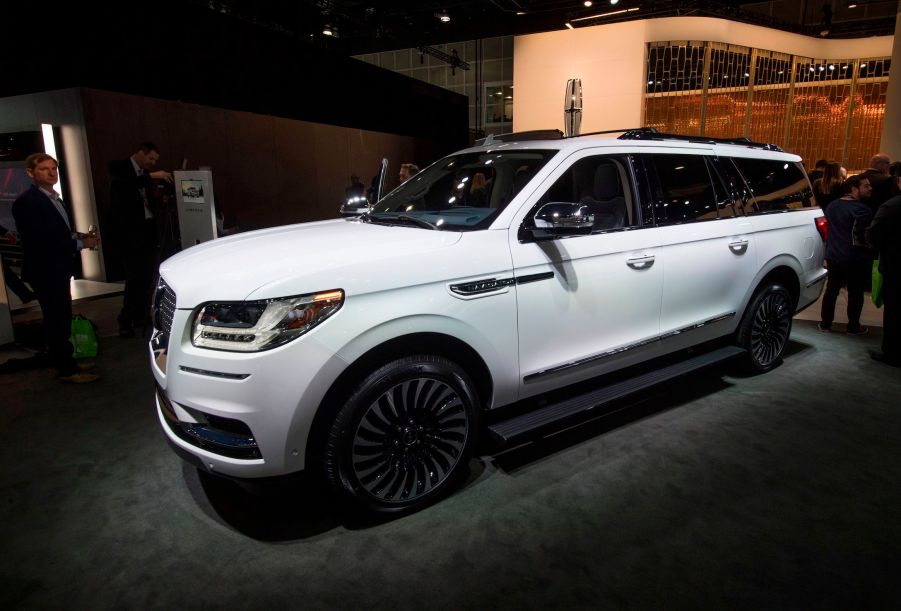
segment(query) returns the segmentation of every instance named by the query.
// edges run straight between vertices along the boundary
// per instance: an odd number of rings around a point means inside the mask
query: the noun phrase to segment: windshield
[[[469,230],[485,228],[557,151],[553,150],[496,150],[489,152],[460,154],[442,159],[416,175],[390,193],[376,204],[366,219],[370,222],[407,225],[432,229]]]

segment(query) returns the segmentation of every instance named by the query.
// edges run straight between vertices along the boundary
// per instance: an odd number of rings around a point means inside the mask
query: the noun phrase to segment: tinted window
[[[741,158],[733,158],[753,196],[754,212],[771,212],[812,205],[812,195],[809,183],[802,169],[795,163],[783,161]],[[751,210],[746,209],[750,214]]]
[[[746,205],[750,207],[748,211],[753,211],[752,197],[743,179],[731,159],[727,158],[707,158],[708,163],[711,168],[711,173],[718,188],[718,194],[723,191],[723,195],[719,196],[717,204],[719,218],[727,218],[744,215]]]
[[[658,225],[716,219],[718,195],[703,155],[649,155],[651,163],[656,170],[658,181],[655,209],[655,215]],[[719,193],[724,198],[726,193]]]
[[[548,189],[538,202],[536,209],[544,204],[553,202],[583,203],[594,217],[594,230],[601,231],[630,227],[635,224],[634,201],[633,193],[629,187],[628,162],[625,158],[612,156],[593,156],[578,160]]]
[[[391,224],[409,223],[410,220],[423,221],[440,229],[461,230],[485,228],[557,151],[503,149],[499,151],[462,154],[443,159],[430,166],[394,190],[374,205],[366,220]]]

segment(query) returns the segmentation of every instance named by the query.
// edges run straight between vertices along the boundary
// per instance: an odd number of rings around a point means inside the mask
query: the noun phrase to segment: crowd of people
[[[882,276],[883,328],[882,350],[870,353],[873,359],[895,367],[901,367],[901,330],[898,325],[901,306],[901,256],[898,249],[901,242],[901,161],[892,163],[888,155],[881,153],[873,156],[867,169],[859,174],[843,179],[845,172],[838,163],[819,160],[811,174],[815,198],[825,212],[828,228],[825,257],[829,275],[821,306],[819,330],[832,333],[836,302],[842,287],[847,289],[847,333],[852,336],[865,335],[869,330],[860,323],[866,292],[871,289],[874,260],[879,260],[875,267]]]

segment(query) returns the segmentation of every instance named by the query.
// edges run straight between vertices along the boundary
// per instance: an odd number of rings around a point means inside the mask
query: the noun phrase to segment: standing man
[[[72,383],[89,383],[100,379],[96,374],[82,372],[72,356],[74,349],[70,342],[72,311],[70,282],[75,254],[83,248],[95,248],[100,242],[99,236],[79,234],[72,230],[73,223],[59,195],[53,188],[58,181],[58,164],[54,158],[44,153],[35,153],[25,158],[26,172],[34,184],[13,203],[12,211],[23,248],[23,278],[32,286],[41,307],[45,339],[51,361],[56,368],[61,381]]]
[[[142,142],[134,154],[125,159],[110,162],[111,190],[111,210],[110,215],[115,233],[115,245],[124,265],[125,279],[123,307],[118,317],[120,337],[135,337],[134,326],[145,326],[149,324],[151,286],[157,261],[157,229],[150,203],[152,196],[153,178],[172,183],[172,174],[163,170],[154,170],[160,157],[157,146],[151,142]]]
[[[867,202],[874,214],[881,204],[887,200],[892,194],[892,187],[894,182],[889,175],[890,161],[890,157],[884,153],[880,153],[873,156],[870,161],[870,166],[860,175],[869,179],[872,189],[872,194],[870,198]]]
[[[879,253],[879,270],[883,276],[882,292],[884,309],[883,314],[884,331],[882,345],[882,352],[871,352],[871,358],[895,367],[901,367],[901,195],[896,195],[881,205],[866,233],[867,240]],[[901,190],[901,172],[890,178],[897,188]]]
[[[846,195],[830,203],[825,212],[829,229],[825,256],[829,273],[821,310],[821,321],[817,327],[823,332],[831,331],[837,297],[843,285],[847,285],[848,299],[847,310],[848,322],[846,332],[851,335],[865,335],[869,329],[860,325],[860,317],[863,307],[864,293],[869,285],[872,271],[872,257],[865,245],[864,233],[872,218],[871,210],[864,202],[871,195],[871,187],[868,179],[861,174],[848,179],[845,184]]]

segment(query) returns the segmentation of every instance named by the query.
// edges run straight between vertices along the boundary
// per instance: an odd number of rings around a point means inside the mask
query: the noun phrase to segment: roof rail
[[[784,152],[782,148],[774,144],[760,143],[752,141],[746,137],[730,138],[719,138],[665,133],[659,132],[653,128],[641,128],[625,132],[617,139],[628,140],[653,140],[657,141],[672,140],[684,141],[697,143],[718,144],[729,144],[780,152]]]
[[[536,140],[553,140],[563,138],[563,133],[557,129],[548,129],[544,130],[534,130],[518,132],[513,132],[499,135],[489,134],[484,138],[475,141],[474,145],[477,146],[487,145],[493,142],[506,142]]]
[[[574,136],[569,136],[569,138],[573,138],[587,136],[598,135],[623,132],[624,133],[629,133],[644,130],[650,130],[656,133],[656,129],[651,127],[642,127],[640,128],[635,128],[615,129],[582,133],[572,135]]]

